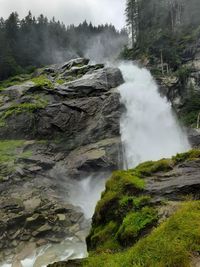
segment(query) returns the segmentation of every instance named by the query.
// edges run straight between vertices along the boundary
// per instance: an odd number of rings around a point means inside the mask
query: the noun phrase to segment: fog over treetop
[[[85,20],[90,21],[96,25],[101,24],[110,23],[114,24],[116,28],[120,29],[124,26],[125,22],[124,14],[125,0],[61,0],[53,1],[49,2],[48,0],[28,0],[0,0],[1,11],[0,16],[7,17],[11,12],[16,11],[23,17],[31,10],[33,14],[37,16],[41,14],[41,13],[45,15],[49,18],[51,18],[54,16],[61,21],[63,21],[66,25],[70,24],[74,24],[76,25]]]

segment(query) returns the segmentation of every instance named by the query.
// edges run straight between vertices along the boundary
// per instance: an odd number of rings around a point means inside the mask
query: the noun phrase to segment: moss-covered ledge
[[[81,261],[81,266],[88,267],[186,267],[193,266],[191,263],[196,256],[200,254],[200,201],[196,199],[196,195],[183,196],[182,201],[172,202],[170,198],[158,201],[153,198],[145,188],[147,186],[146,182],[151,176],[158,180],[160,176],[174,173],[176,176],[176,171],[182,168],[182,166],[195,166],[196,172],[200,171],[200,150],[191,150],[189,152],[178,154],[170,159],[164,159],[157,161],[151,161],[143,163],[132,170],[124,171],[115,171],[107,182],[105,191],[102,194],[101,200],[97,204],[93,219],[91,232],[87,238],[87,242],[89,253],[89,257]],[[54,266],[71,266],[66,263]],[[174,179],[172,174],[171,179]]]
[[[128,249],[118,253],[104,252],[100,254],[92,253],[88,259],[84,260],[82,266],[89,267],[111,267],[109,266],[118,267],[187,267],[192,266],[191,264],[192,258],[200,254],[200,201],[182,202],[181,208],[165,222],[160,225],[147,236],[138,241],[135,245]]]

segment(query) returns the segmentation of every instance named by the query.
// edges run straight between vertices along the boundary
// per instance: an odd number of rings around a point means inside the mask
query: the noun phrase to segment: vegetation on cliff
[[[143,238],[130,248],[122,252],[113,254],[109,251],[97,255],[93,254],[83,263],[83,266],[91,267],[95,266],[100,267],[106,267],[110,266],[117,267],[164,267],[173,267],[178,266],[185,267],[189,267],[191,262],[192,256],[200,252],[200,201],[191,201],[182,203],[181,208],[165,222],[152,231],[149,235]]]
[[[160,208],[168,205],[168,198],[159,201],[154,198],[154,196],[146,192],[146,182],[150,176],[155,178],[161,174],[169,172],[183,163],[198,161],[200,157],[200,150],[192,150],[182,154],[178,154],[170,159],[164,159],[154,162],[152,161],[141,164],[133,170],[123,171],[116,171],[108,181],[106,185],[106,189],[96,207],[95,213],[93,217],[92,229],[87,239],[87,243],[90,253],[89,258],[83,261],[83,266],[94,266],[101,267],[113,266],[126,267],[130,266],[141,267],[153,267],[158,266],[162,267],[166,266],[171,267],[180,266],[185,267],[189,267],[193,256],[200,252],[200,202],[194,200],[177,203],[177,211],[172,213],[169,219],[161,220],[159,212]]]
[[[0,181],[3,179],[7,179],[8,175],[11,174],[16,167],[17,165],[15,161],[20,157],[23,158],[31,155],[29,151],[23,152],[22,146],[23,147],[25,141],[21,140],[1,140],[0,143]]]

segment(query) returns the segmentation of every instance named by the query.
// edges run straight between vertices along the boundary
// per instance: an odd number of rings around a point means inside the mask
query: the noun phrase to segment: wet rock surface
[[[119,152],[121,148],[120,143],[119,130],[120,106],[119,95],[116,88],[123,82],[121,72],[115,68],[106,68],[102,65],[88,65],[88,60],[80,58],[60,65],[55,65],[36,71],[32,79],[18,85],[6,88],[0,92],[1,105],[0,110],[0,139],[5,140],[18,139],[23,140],[21,146],[16,150],[12,160],[12,168],[9,162],[0,163],[0,262],[8,260],[15,266],[20,266],[22,260],[39,248],[49,244],[61,244],[64,239],[75,237],[75,242],[82,244],[87,234],[90,223],[85,217],[81,209],[70,204],[69,189],[74,179],[81,180],[97,170],[104,173],[119,167]],[[55,258],[52,251],[49,251],[49,262],[60,258]],[[35,266],[41,266],[45,262],[39,258],[38,262]],[[28,243],[30,247],[26,250]]]
[[[150,195],[152,195],[159,200],[161,199],[168,198],[171,200],[183,200],[186,196],[190,195],[196,199],[200,199],[200,159],[196,159],[194,160],[188,161],[181,163],[174,167],[171,171],[165,172],[156,173],[155,176],[149,177],[146,180],[147,184],[146,189]]]

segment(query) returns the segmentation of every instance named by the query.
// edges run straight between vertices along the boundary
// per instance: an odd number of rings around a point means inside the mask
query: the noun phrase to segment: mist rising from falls
[[[74,181],[72,185],[70,187],[70,193],[69,191],[70,198],[70,202],[74,205],[80,207],[82,211],[87,219],[91,219],[93,214],[94,214],[95,207],[97,203],[100,198],[103,191],[105,187],[105,182],[106,174],[104,173],[105,174],[92,175],[80,181]]]
[[[125,105],[126,111],[122,117],[120,122],[121,136],[124,147],[125,161],[124,163],[126,168],[131,168],[142,162],[150,160],[156,160],[174,155],[179,152],[183,152],[189,149],[190,147],[187,137],[183,130],[178,123],[174,115],[170,104],[166,98],[161,97],[158,91],[158,87],[156,83],[148,70],[136,66],[130,63],[126,63],[119,65],[125,80],[125,82],[119,89],[121,97],[121,102]]]

